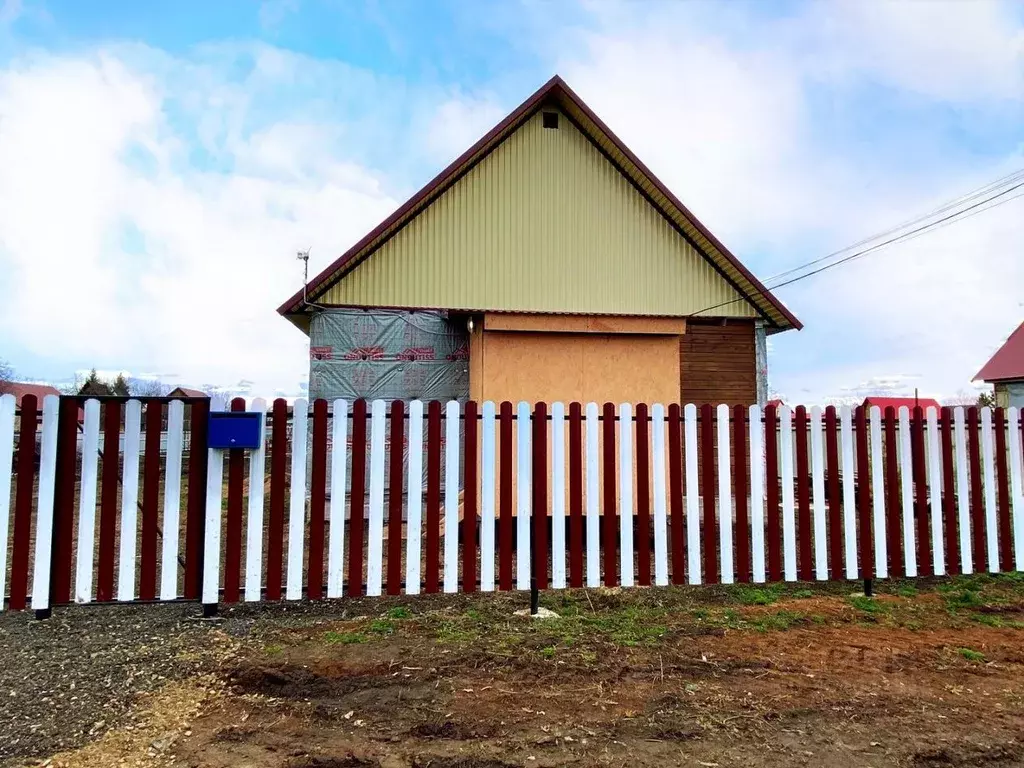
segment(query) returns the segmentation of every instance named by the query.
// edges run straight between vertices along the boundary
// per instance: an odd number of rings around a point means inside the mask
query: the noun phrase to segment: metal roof
[[[974,380],[982,380],[988,382],[1017,379],[1024,379],[1024,321],[1017,328],[975,376]]]
[[[293,316],[304,311],[305,300],[314,301],[331,285],[338,281],[460,178],[546,103],[556,103],[574,120],[585,134],[660,212],[671,222],[730,283],[756,307],[774,330],[800,329],[802,324],[667,188],[622,142],[564,82],[557,74],[379,225],[310,281],[305,290],[299,290],[278,309],[281,315]]]

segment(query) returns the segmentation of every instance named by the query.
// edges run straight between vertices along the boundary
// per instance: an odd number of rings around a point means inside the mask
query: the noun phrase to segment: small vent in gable
[[[543,127],[547,129],[559,129],[559,116],[557,112],[542,112]]]

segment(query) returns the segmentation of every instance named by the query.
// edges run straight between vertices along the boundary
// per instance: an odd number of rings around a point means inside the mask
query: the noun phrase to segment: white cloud
[[[395,207],[374,174],[320,149],[340,130],[329,124],[278,123],[245,136],[239,129],[217,148],[232,164],[231,173],[197,167],[190,159],[192,144],[168,115],[167,105],[180,96],[164,81],[132,67],[117,52],[77,58],[39,57],[17,63],[0,75],[0,263],[7,277],[0,286],[0,332],[41,357],[94,360],[98,367],[176,371],[183,383],[222,383],[251,378],[254,390],[295,392],[307,369],[303,337],[274,311],[300,284],[301,266],[293,257],[298,248],[312,245],[316,270]],[[227,124],[243,122],[245,105],[226,104],[216,116]],[[218,87],[214,81],[200,97],[215,98]],[[188,84],[203,87],[198,75]]]
[[[460,155],[503,118],[508,110],[504,109],[495,100],[488,98],[481,99],[459,94],[452,97],[439,106],[425,128],[427,147],[438,160],[446,164]]]

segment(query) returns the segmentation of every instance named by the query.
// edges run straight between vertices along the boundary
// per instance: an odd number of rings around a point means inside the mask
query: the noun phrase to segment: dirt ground
[[[851,596],[853,585],[599,590],[546,593],[541,602],[561,617],[541,620],[512,615],[527,603],[523,594],[344,600],[312,605],[238,607],[209,623],[192,621],[196,606],[77,609],[78,613],[130,611],[164,613],[163,632],[171,611],[182,629],[175,642],[162,645],[176,670],[131,695],[119,685],[119,702],[103,727],[70,740],[81,746],[62,752],[52,739],[39,749],[29,737],[16,749],[0,752],[0,765],[105,766],[109,765],[250,766],[257,768],[588,766],[1024,766],[1024,577],[981,575],[927,584],[879,584],[876,599]],[[17,630],[30,619],[6,616],[0,624],[0,642],[9,626]],[[3,703],[26,698],[0,689]],[[73,623],[74,607],[58,618]],[[117,648],[139,641],[124,635]]]

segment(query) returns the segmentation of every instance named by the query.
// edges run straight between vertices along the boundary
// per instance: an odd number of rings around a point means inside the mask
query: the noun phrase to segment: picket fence
[[[1024,569],[1024,509],[1021,414],[1015,409],[825,408],[565,404],[326,401],[251,401],[247,407],[262,414],[260,448],[248,451],[208,449],[206,434],[209,410],[245,410],[245,401],[46,397],[40,405],[27,395],[16,414],[13,396],[0,396],[0,595],[8,584],[7,608],[47,615],[52,604],[194,599],[208,606],[247,601],[474,590],[580,587],[890,578]]]

